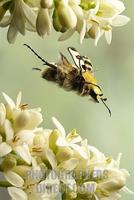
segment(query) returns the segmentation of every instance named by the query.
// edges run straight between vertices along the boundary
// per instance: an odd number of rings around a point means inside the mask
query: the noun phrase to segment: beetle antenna
[[[39,68],[35,67],[36,68],[31,68],[34,70],[43,71]]]
[[[112,114],[110,109],[105,102],[107,99],[103,98],[101,98],[102,103],[104,104],[108,111],[110,115],[111,118],[111,114]]]
[[[97,87],[101,90],[100,86],[96,84],[89,82],[84,81],[86,82],[83,83],[88,84],[89,84]]]
[[[35,52],[33,48],[26,44],[23,45],[25,46],[31,50],[42,62],[46,64],[46,62],[40,55]]]
[[[35,51],[33,48],[26,44],[23,45],[25,46],[31,50],[37,57],[39,59],[44,63],[42,64],[48,65],[50,67],[54,68],[55,70],[56,66],[50,63],[45,60],[37,53]]]

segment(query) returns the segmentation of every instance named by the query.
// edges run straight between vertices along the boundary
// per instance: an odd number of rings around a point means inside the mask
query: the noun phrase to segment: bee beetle
[[[65,56],[61,53],[60,54],[61,60],[56,63],[51,63],[45,60],[32,49],[29,45],[25,44],[24,45],[26,46],[42,61],[44,65],[46,65],[45,69],[35,68],[32,69],[41,71],[41,74],[42,78],[52,82],[56,83],[61,87],[68,91],[75,91],[81,96],[91,96],[94,101],[98,103],[102,101],[105,106],[108,110],[111,117],[111,111],[105,102],[106,102],[107,98],[104,98],[103,95],[102,91],[100,87],[97,83],[97,81],[94,75],[92,64],[89,58],[85,56],[81,56],[77,51],[76,49],[72,47],[68,47],[68,50],[75,64],[71,64]]]

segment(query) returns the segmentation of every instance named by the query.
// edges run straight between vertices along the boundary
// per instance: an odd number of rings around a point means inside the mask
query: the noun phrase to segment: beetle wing
[[[84,62],[83,58],[76,49],[72,47],[68,47],[68,50],[77,68],[81,69],[82,67],[83,64],[84,66]]]
[[[67,74],[73,70],[75,68],[77,71],[77,67],[76,66],[71,64],[65,56],[60,52],[60,59],[58,63],[57,62],[57,66],[63,73]]]
[[[65,66],[70,66],[71,65],[67,58],[60,52],[60,55],[62,64],[67,65]]]

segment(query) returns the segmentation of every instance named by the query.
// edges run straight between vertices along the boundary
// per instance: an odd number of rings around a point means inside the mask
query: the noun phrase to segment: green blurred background
[[[65,42],[58,42],[57,39],[59,35],[54,33],[49,37],[43,39],[32,33],[27,33],[25,37],[18,35],[15,45],[9,45],[6,39],[6,29],[0,29],[0,90],[5,92],[14,99],[20,90],[23,92],[23,102],[28,104],[32,107],[36,107],[40,106],[44,117],[44,121],[42,125],[46,128],[54,128],[50,117],[55,116],[63,124],[67,132],[74,128],[76,128],[79,134],[81,134],[83,138],[88,138],[90,144],[95,146],[107,155],[112,155],[115,159],[119,151],[123,153],[121,165],[124,168],[128,169],[131,175],[127,183],[129,188],[134,191],[134,110],[134,24],[133,19],[134,15],[133,11],[134,5],[134,1],[125,1],[126,9],[125,14],[131,18],[131,21],[126,26],[114,29],[112,43],[109,47],[104,40],[104,38],[100,40],[97,47],[94,46],[94,41],[90,39],[84,41],[82,45],[79,44],[77,34]],[[40,78],[40,75],[38,71],[32,71],[32,67],[42,67],[42,63],[25,47],[23,45],[24,42],[30,45],[43,57],[49,61],[57,61],[58,55],[58,51],[62,52],[71,59],[67,51],[67,46],[74,46],[82,55],[86,55],[90,57],[94,66],[95,73],[98,81],[103,90],[104,95],[108,98],[108,104],[112,111],[112,117],[110,118],[108,113],[103,104],[96,104],[86,98],[81,97],[72,92],[67,92],[59,88],[55,85]],[[2,189],[0,192],[0,199],[10,199]],[[132,200],[133,196],[123,194],[122,200]],[[0,100],[3,101],[3,98],[1,94]]]

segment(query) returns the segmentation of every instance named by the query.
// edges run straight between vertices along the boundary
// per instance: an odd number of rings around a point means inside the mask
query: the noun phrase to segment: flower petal
[[[7,15],[6,14],[0,22],[0,27],[5,27],[9,25],[11,21],[11,16]]]
[[[110,31],[105,31],[105,37],[108,44],[110,45],[112,40],[112,30],[108,30]]]
[[[75,31],[75,28],[71,28],[66,31],[67,32],[62,33],[58,40],[58,41],[62,41],[66,40],[72,36]]]
[[[74,192],[76,192],[77,188],[76,182],[74,178],[69,174],[69,178],[66,178],[66,174],[67,176],[66,172],[65,175],[63,174],[60,180],[71,190]]]
[[[78,143],[82,141],[82,138],[78,135],[77,137],[71,140],[71,143]]]
[[[0,125],[2,126],[5,120],[6,116],[6,112],[5,105],[1,103],[0,106]]]
[[[96,148],[90,145],[88,147],[90,152],[92,152],[96,161],[98,162],[102,162],[101,163],[105,161],[105,155],[102,153]]]
[[[14,43],[17,35],[18,34],[18,30],[15,24],[13,18],[10,23],[10,24],[7,34],[7,39],[9,43]]]
[[[57,129],[58,129],[64,138],[65,138],[66,134],[65,129],[64,128],[58,120],[54,117],[52,117],[52,120]]]
[[[43,120],[42,115],[41,113],[33,109],[29,110],[28,109],[28,113],[31,115],[29,117],[30,119],[26,126],[25,125],[25,129],[33,129],[37,127]]]
[[[23,35],[25,35],[25,20],[23,11],[21,3],[21,1],[15,1],[14,4],[14,6],[13,19],[18,31]]]
[[[56,142],[56,145],[59,146],[64,146],[64,147],[69,145],[69,144],[65,139],[64,137],[60,136],[59,136]]]
[[[3,92],[1,93],[3,94],[5,101],[6,99],[7,104],[11,107],[11,109],[15,108],[15,104],[13,100],[6,94]]]
[[[25,192],[22,190],[18,188],[12,187],[8,187],[8,192],[12,199],[15,200],[28,200],[28,198]]]
[[[21,1],[22,3],[24,13],[26,18],[30,25],[31,23],[31,26],[36,27],[36,15],[34,11],[31,9],[33,8],[31,8],[25,3],[23,2],[25,1]]]
[[[8,141],[12,140],[14,135],[14,131],[12,125],[12,123],[8,120],[6,118],[4,125],[5,132],[6,136],[6,141]]]
[[[51,19],[49,14],[49,10],[47,9],[41,8],[38,14],[38,16],[36,22],[36,27],[38,34],[42,37],[43,37],[47,34],[49,35],[51,32]]]
[[[95,45],[96,47],[101,36],[101,31],[99,27],[97,27],[95,31]]]
[[[82,158],[87,159],[88,159],[87,153],[84,151],[82,147],[76,144],[70,144],[69,146],[73,148]]]
[[[119,153],[116,160],[116,166],[119,170],[121,158],[122,157],[122,153]]]
[[[59,188],[60,182],[57,175],[55,171],[51,171],[44,181],[41,181],[37,186],[37,190],[38,190],[43,193],[42,196],[43,198],[41,199],[48,200],[55,199],[55,198],[59,192]],[[41,190],[42,187],[42,192]]]
[[[15,147],[14,149],[19,156],[26,162],[29,164],[31,164],[31,154],[30,154],[28,146],[25,144],[23,144],[23,145]]]
[[[0,144],[0,157],[2,157],[6,155],[12,151],[12,150],[11,146],[4,142]]]
[[[34,131],[30,130],[23,130],[19,132],[18,131],[17,135],[20,139],[22,143],[25,143],[29,145],[32,145],[34,136],[35,136]]]
[[[126,16],[122,15],[118,15],[112,20],[111,25],[116,27],[120,26],[124,26],[126,24],[130,21],[130,18]]]
[[[122,1],[118,0],[114,0],[110,1],[112,0],[107,0],[107,3],[111,4],[113,7],[114,10],[115,8],[118,12],[118,14],[124,11],[125,9],[124,3]]]
[[[55,169],[57,166],[57,161],[55,155],[51,149],[46,149],[45,152],[45,154],[47,158],[53,169]]]
[[[80,32],[80,43],[81,45],[85,36],[86,30],[86,21],[84,20],[82,20],[83,24]]]
[[[90,182],[85,182],[83,185],[85,190],[83,191],[90,193],[90,194],[94,194],[96,190],[97,186],[97,183],[93,181],[88,181]]]
[[[113,193],[111,193],[111,195],[107,197],[101,199],[108,200],[118,200],[122,197],[121,196],[119,193],[115,192]]]
[[[36,32],[36,27],[34,27],[27,21],[26,20],[25,26],[27,30],[32,32]]]
[[[78,162],[79,161],[75,158],[72,158],[68,160],[63,162],[60,164],[58,166],[59,169],[71,171],[77,166]]]
[[[41,169],[38,163],[37,162],[36,158],[34,157],[32,157],[32,162],[31,160],[32,164],[32,170],[35,170],[33,171],[37,170],[40,171],[38,170],[42,170]],[[41,176],[42,178],[42,173]],[[40,177],[39,176],[39,178],[40,178]]]
[[[18,109],[21,103],[22,95],[21,91],[20,91],[17,96],[16,102],[16,106]]]
[[[24,185],[24,181],[21,176],[20,176],[16,173],[12,171],[6,171],[8,172],[4,172],[4,177],[5,175],[6,180],[14,186],[18,187],[22,187]]]
[[[52,170],[49,174],[44,181],[43,181],[39,183],[43,183],[43,182],[50,185],[58,184],[59,186],[60,183],[56,172]]]

